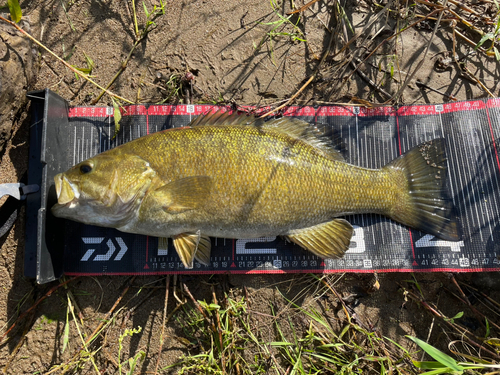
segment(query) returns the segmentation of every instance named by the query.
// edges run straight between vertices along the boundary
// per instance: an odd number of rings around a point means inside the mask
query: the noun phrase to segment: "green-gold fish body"
[[[302,121],[286,118],[263,122],[246,116],[217,113],[196,119],[186,128],[168,130],[143,137],[95,156],[54,177],[59,201],[52,210],[55,215],[95,225],[113,227],[125,232],[173,238],[174,245],[186,267],[191,267],[194,256],[204,263],[208,263],[210,252],[209,236],[228,238],[251,238],[274,235],[281,235],[324,258],[342,256],[348,247],[353,230],[351,225],[339,216],[355,213],[378,213],[410,226],[449,240],[459,240],[456,221],[450,219],[450,206],[442,196],[446,169],[444,154],[444,140],[438,139],[424,143],[380,169],[367,169],[347,164],[338,152],[316,135],[314,129]]]

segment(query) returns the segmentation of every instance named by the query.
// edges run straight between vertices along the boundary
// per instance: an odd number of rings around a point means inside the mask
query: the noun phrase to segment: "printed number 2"
[[[277,248],[261,248],[247,249],[246,246],[247,243],[261,243],[264,247],[266,243],[273,242],[277,237],[261,237],[263,238],[247,239],[240,239],[236,241],[236,254],[240,255],[257,254],[277,254]]]
[[[361,226],[353,225],[354,231],[351,241],[349,251],[348,249],[346,253],[352,254],[363,253],[365,252],[366,248],[364,236],[364,230]]]
[[[446,247],[451,248],[451,252],[461,252],[461,247],[465,246],[463,241],[455,242],[440,240],[433,236],[428,234],[415,242],[415,246],[420,248],[433,247]]]

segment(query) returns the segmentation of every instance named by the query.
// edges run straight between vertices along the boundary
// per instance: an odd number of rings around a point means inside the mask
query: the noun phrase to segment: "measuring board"
[[[209,267],[195,261],[193,270],[185,270],[170,242],[166,243],[153,237],[128,234],[112,229],[90,226],[52,217],[49,208],[56,201],[53,176],[92,156],[144,135],[171,128],[185,126],[197,116],[221,108],[205,105],[135,105],[122,108],[121,130],[113,140],[115,128],[112,107],[66,107],[65,101],[48,91],[31,97],[40,107],[44,95],[44,116],[34,116],[30,149],[38,141],[41,145],[38,161],[43,166],[38,181],[27,181],[41,184],[41,194],[28,202],[28,209],[37,220],[35,224],[38,249],[26,249],[39,262],[44,252],[66,275],[206,273],[358,272],[475,271],[500,269],[500,144],[500,99],[480,100],[433,105],[368,108],[342,106],[288,107],[282,115],[300,118],[322,129],[332,129],[345,146],[344,155],[348,163],[369,168],[379,168],[423,141],[445,137],[449,169],[447,187],[463,232],[463,241],[448,242],[406,227],[379,215],[354,215],[345,217],[355,228],[350,247],[343,259],[322,259],[279,237],[252,239],[212,239],[212,253]]]

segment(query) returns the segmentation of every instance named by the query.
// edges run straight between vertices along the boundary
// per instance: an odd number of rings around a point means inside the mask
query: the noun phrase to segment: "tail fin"
[[[453,205],[446,195],[445,187],[447,167],[444,149],[445,141],[442,137],[423,143],[397,158],[384,167],[384,171],[391,169],[391,173],[404,173],[407,187],[407,191],[391,210],[390,215],[392,219],[411,227],[433,235],[443,240],[456,241],[461,239],[460,229],[453,211]]]

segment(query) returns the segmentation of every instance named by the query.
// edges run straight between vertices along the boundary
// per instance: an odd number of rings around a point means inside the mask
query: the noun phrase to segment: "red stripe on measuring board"
[[[114,111],[113,107],[69,107],[68,110],[68,118],[83,117],[96,117],[100,118],[107,117],[114,117]],[[146,106],[142,105],[130,105],[128,106],[120,107],[120,112],[122,116],[145,115],[147,114]]]
[[[281,113],[285,116],[357,116],[363,117],[382,116],[436,115],[442,113],[447,113],[482,109],[486,108],[486,103],[482,101],[478,100],[432,105],[419,105],[403,106],[396,109],[395,107],[374,107],[370,108],[366,107],[348,106],[292,106],[286,107]],[[120,107],[121,116],[142,115],[160,116],[179,115],[179,116],[190,115],[196,116],[220,111],[233,113],[233,109],[227,106],[205,105],[131,105]],[[113,116],[113,107],[69,107],[68,117],[108,117]],[[252,106],[241,106],[237,108],[242,113],[255,111],[257,114],[264,114],[273,109],[270,107],[264,107],[256,109]],[[500,107],[500,99],[494,99],[487,102],[489,107]]]
[[[496,158],[497,165],[500,171],[500,161],[497,148],[492,124],[488,108],[500,108],[500,99],[496,98],[491,100],[490,100],[486,103],[488,104],[486,110],[488,122],[490,129],[492,140],[492,142]]]
[[[70,276],[98,276],[109,275],[122,276],[145,275],[156,275],[179,274],[185,275],[228,274],[284,274],[307,273],[314,273],[329,274],[353,272],[360,273],[372,273],[375,271],[378,273],[388,273],[403,272],[407,273],[412,272],[455,272],[459,273],[480,272],[496,272],[500,271],[500,268],[479,268],[467,269],[459,268],[455,269],[445,268],[423,269],[402,269],[395,268],[391,269],[378,269],[376,270],[370,269],[300,269],[283,271],[285,270],[252,270],[248,271],[238,270],[216,270],[200,271],[192,270],[170,271],[162,272],[158,271],[117,272],[65,272],[65,275]]]

